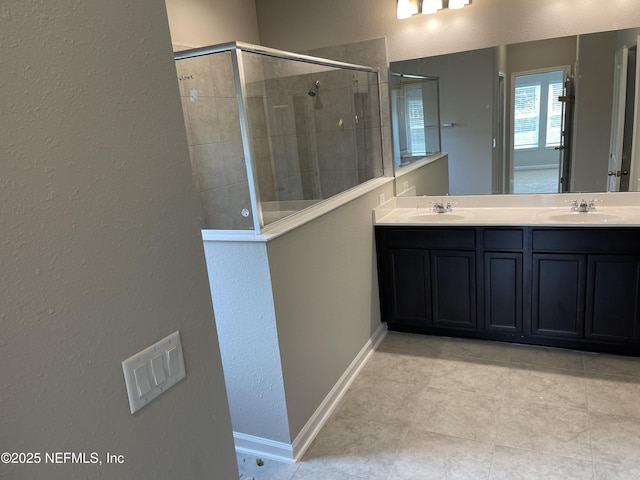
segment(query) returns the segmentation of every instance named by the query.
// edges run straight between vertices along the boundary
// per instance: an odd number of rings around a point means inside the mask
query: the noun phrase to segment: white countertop
[[[576,194],[522,195],[461,196],[433,197],[397,197],[374,209],[374,224],[379,225],[406,225],[411,226],[422,225],[445,226],[506,225],[573,226],[640,226],[640,192],[626,193]],[[571,211],[572,199],[581,200],[595,200],[596,209],[586,212]],[[438,213],[433,211],[433,202],[452,203],[452,212]]]

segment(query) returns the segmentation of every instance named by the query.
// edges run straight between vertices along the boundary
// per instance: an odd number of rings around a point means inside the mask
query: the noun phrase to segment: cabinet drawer
[[[445,229],[429,228],[427,229],[395,229],[387,231],[387,244],[389,248],[432,249],[462,249],[475,250],[475,230],[471,229]]]
[[[599,252],[640,253],[640,229],[618,228],[606,228],[570,228],[538,229],[532,230],[532,247],[534,251],[595,253]]]
[[[484,230],[484,248],[487,250],[522,250],[524,246],[524,231],[521,229],[500,229],[488,228]]]

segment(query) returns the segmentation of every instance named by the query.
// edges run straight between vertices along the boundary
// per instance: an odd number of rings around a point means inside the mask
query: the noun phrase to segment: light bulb
[[[449,5],[447,6],[451,9],[460,9],[469,4],[469,0],[449,0]]]
[[[417,3],[411,0],[397,0],[397,19],[403,19],[408,18],[417,13],[418,13],[417,8]]]
[[[443,8],[442,0],[423,0],[422,9],[422,14],[432,14]]]

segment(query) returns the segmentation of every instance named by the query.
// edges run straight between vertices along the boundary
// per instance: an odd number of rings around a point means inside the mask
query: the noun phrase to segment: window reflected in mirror
[[[391,72],[390,84],[392,124],[393,135],[394,165],[396,169],[441,152],[440,120],[439,105],[439,86],[437,77],[429,77]]]
[[[559,99],[563,94],[564,70],[550,70],[545,71],[514,73],[513,110],[513,151],[512,156],[514,160],[513,183],[513,193],[557,193],[561,191],[560,178],[560,158],[557,151],[562,141],[562,128],[564,111],[563,104]]]

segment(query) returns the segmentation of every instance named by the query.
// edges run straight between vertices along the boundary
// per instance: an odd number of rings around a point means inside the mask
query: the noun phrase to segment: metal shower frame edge
[[[323,66],[332,66],[357,70],[375,73],[380,73],[380,69],[361,65],[338,61],[307,55],[294,53],[277,49],[241,42],[230,42],[226,43],[174,52],[174,60],[186,59],[209,54],[226,52],[239,49],[240,50],[275,57],[287,59],[298,60]]]

